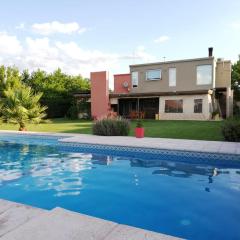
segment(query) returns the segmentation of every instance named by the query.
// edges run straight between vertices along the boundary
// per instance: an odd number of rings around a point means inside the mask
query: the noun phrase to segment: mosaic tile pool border
[[[97,144],[81,143],[59,142],[58,145],[59,150],[63,151],[72,152],[86,152],[119,156],[123,156],[136,158],[153,159],[168,160],[182,162],[186,162],[206,164],[216,164],[227,167],[229,166],[234,167],[234,166],[239,167],[240,165],[240,155],[232,154],[225,154],[213,153],[201,152],[177,150],[161,149],[149,148],[135,147],[131,147],[111,145],[103,145]]]
[[[225,167],[232,166],[240,167],[240,155],[235,154],[215,153],[205,152],[201,152],[182,150],[178,150],[162,149],[142,147],[136,147],[113,145],[108,145],[85,143],[61,142],[60,143],[60,139],[68,138],[68,136],[54,135],[35,134],[21,133],[11,133],[1,132],[0,136],[9,136],[15,138],[19,138],[19,136],[22,136],[28,140],[38,140],[26,143],[21,143],[24,144],[37,145],[38,143],[41,145],[56,145],[60,151],[75,152],[83,152],[110,155],[117,156],[121,156],[144,159],[152,159],[169,160],[177,162],[184,162],[202,164],[217,164]]]

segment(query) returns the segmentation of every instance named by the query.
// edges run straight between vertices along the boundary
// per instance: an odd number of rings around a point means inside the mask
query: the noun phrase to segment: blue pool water
[[[57,138],[34,138],[4,135],[0,137],[0,198],[14,201],[42,208],[49,209],[59,206],[67,209],[121,223],[159,232],[189,239],[240,239],[240,164],[228,167],[216,164],[195,164],[178,161],[168,161],[161,157],[154,159],[135,158],[120,156],[93,153],[84,151],[80,152],[63,151],[57,144]]]

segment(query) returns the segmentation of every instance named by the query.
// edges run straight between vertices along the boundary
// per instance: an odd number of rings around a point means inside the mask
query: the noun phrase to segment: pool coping
[[[184,151],[210,153],[225,154],[229,154],[240,155],[240,142],[209,141],[201,140],[174,139],[164,138],[148,138],[150,137],[142,138],[137,138],[129,136],[99,136],[87,134],[58,133],[40,132],[22,132],[16,131],[0,130],[0,134],[3,133],[7,133],[27,135],[44,136],[52,136],[59,137],[59,143],[78,144],[90,144],[110,146],[127,147],[143,148],[156,149],[178,151]]]
[[[22,204],[0,199],[0,223],[1,221],[0,238],[3,240],[22,240],[20,239],[31,240],[33,239],[38,240],[46,239],[53,240],[84,240],[88,239],[97,240],[168,240],[180,239],[180,238],[164,234],[124,225],[79,213],[74,212],[61,208],[57,207],[51,210],[46,210],[37,208]]]

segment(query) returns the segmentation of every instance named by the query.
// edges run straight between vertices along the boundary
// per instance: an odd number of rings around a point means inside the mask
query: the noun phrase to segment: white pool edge
[[[51,210],[47,210],[36,208],[26,205],[0,199],[0,223],[1,221],[0,238],[3,240],[33,240],[40,240],[44,239],[53,240],[84,240],[88,239],[97,240],[168,240],[181,239],[179,238],[164,234],[124,225],[113,222],[71,211],[57,207]]]
[[[104,145],[128,147],[133,147],[148,148],[178,151],[188,151],[209,153],[230,154],[235,154],[240,155],[240,142],[209,141],[199,140],[172,139],[164,138],[150,138],[148,137],[139,139],[134,137],[128,136],[100,136],[84,134],[59,133],[39,132],[24,132],[14,131],[0,130],[0,134],[3,133],[8,133],[24,135],[47,136],[52,136],[59,137],[59,142],[66,143],[96,144]]]

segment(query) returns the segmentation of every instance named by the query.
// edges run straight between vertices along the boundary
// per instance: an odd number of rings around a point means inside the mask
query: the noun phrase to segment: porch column
[[[226,93],[226,117],[231,117],[233,114],[233,91],[230,86],[229,88],[228,86]]]
[[[119,117],[119,97],[117,100],[117,114]]]
[[[137,108],[138,118],[138,120],[140,116],[139,107],[139,98],[137,98]]]

